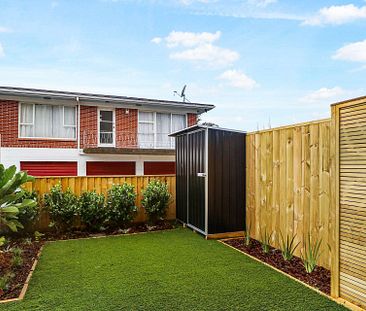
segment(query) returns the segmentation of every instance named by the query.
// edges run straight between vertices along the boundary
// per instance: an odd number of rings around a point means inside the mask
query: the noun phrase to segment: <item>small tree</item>
[[[51,226],[55,227],[57,231],[68,230],[73,228],[75,218],[78,214],[78,198],[69,188],[64,192],[60,183],[59,183],[51,188],[50,192],[44,195],[44,206],[49,212],[51,220]]]
[[[18,217],[19,210],[23,208],[29,207],[33,207],[37,204],[34,200],[30,199],[25,199],[21,200],[24,194],[24,190],[20,187],[27,182],[35,180],[25,172],[16,172],[16,167],[13,165],[6,169],[0,163],[0,231],[4,231],[7,227],[12,231],[16,232],[18,228],[23,228],[23,225],[19,222]]]
[[[86,191],[88,192],[83,192],[79,199],[79,209],[81,222],[85,225],[87,230],[98,231],[102,229],[104,224],[106,220],[107,215],[105,205],[105,198],[103,194],[98,194],[94,191]]]
[[[135,206],[136,194],[134,190],[134,186],[130,184],[125,183],[121,185],[113,185],[111,189],[108,190],[106,208],[107,214],[107,222],[110,227],[119,228],[124,227],[128,224],[132,222],[137,212],[137,207]]]
[[[146,188],[142,191],[143,198],[141,203],[145,210],[151,222],[156,222],[165,218],[170,199],[171,199],[171,194],[169,193],[167,184],[158,180],[151,180]]]

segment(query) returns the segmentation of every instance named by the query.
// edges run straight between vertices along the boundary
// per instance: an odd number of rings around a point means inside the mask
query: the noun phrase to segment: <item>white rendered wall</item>
[[[77,149],[59,148],[0,148],[0,162],[6,167],[12,165],[16,165],[19,170],[20,168],[20,161],[78,161],[78,176],[86,176],[86,161],[132,161],[136,162],[136,175],[140,176],[144,174],[143,165],[144,161],[160,161],[175,162],[175,155],[134,155],[112,154],[94,154],[96,155],[79,153]]]

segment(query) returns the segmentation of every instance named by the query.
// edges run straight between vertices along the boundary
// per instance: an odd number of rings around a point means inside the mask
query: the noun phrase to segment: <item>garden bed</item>
[[[24,286],[28,279],[28,277],[32,270],[34,263],[38,258],[41,249],[44,243],[43,241],[38,242],[32,241],[20,241],[16,241],[10,242],[4,250],[0,252],[0,276],[7,276],[8,280],[7,285],[5,289],[0,289],[0,301],[14,298],[18,298]],[[20,248],[21,252],[20,256],[22,259],[22,265],[14,265],[13,259],[15,255],[12,250]]]
[[[179,225],[174,221],[161,221],[154,225],[148,225],[144,223],[134,224],[130,227],[126,229],[111,230],[107,230],[99,232],[77,231],[64,232],[60,233],[50,231],[45,233],[41,239],[45,241],[63,240],[93,237],[115,235],[138,233],[156,231],[172,229],[176,228]]]
[[[251,240],[250,246],[246,246],[245,243],[244,238],[235,238],[233,239],[223,240],[224,243],[231,246],[252,256],[274,267],[319,290],[328,295],[330,294],[330,281],[331,275],[330,271],[322,267],[317,266],[312,273],[307,273],[300,258],[294,256],[291,261],[285,261],[280,250],[271,247],[269,253],[265,254],[262,249],[261,243],[256,240],[252,239]]]

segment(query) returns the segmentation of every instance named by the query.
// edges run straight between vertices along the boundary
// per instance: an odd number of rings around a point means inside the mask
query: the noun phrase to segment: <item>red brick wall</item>
[[[189,113],[188,116],[188,126],[192,126],[196,124],[197,124],[197,120],[198,118],[196,114],[193,114]]]
[[[137,142],[138,120],[138,110],[134,109],[117,108],[115,112],[116,124],[116,148],[132,148],[137,147]]]
[[[77,142],[75,141],[51,140],[37,139],[30,139],[18,138],[18,102],[12,101],[0,100],[0,123],[1,145],[3,147],[24,147],[31,148],[35,147],[42,148],[77,148]]]
[[[98,108],[94,106],[80,106],[80,144],[81,148],[96,148],[98,145]]]

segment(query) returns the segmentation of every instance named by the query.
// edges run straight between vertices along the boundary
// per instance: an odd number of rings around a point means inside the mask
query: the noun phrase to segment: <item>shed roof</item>
[[[169,134],[169,136],[174,137],[187,133],[195,131],[199,129],[219,130],[221,131],[232,132],[240,133],[245,134],[246,132],[244,131],[232,129],[223,128],[216,126],[210,126],[202,124],[198,124],[191,126]]]

